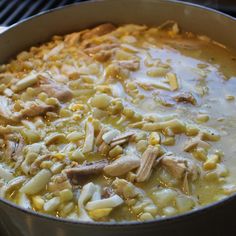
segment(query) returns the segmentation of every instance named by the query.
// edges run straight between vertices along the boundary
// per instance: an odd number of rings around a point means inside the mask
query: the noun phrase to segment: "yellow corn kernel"
[[[61,191],[60,192],[60,198],[62,202],[64,202],[69,201],[73,199],[73,194],[71,190],[69,189],[65,189]]]
[[[213,154],[214,155],[210,155],[203,165],[204,170],[211,170],[216,168],[217,167],[217,163],[221,162],[220,161],[220,159],[219,155]]]
[[[196,121],[199,123],[204,123],[208,121],[209,120],[209,116],[206,114],[198,114],[196,118]]]
[[[52,161],[43,161],[40,165],[41,168],[44,169],[50,169],[52,167],[53,163]]]
[[[128,108],[124,108],[123,113],[127,118],[132,118],[134,115],[134,111],[132,109]]]
[[[21,131],[23,137],[25,138],[26,142],[30,144],[33,143],[39,142],[41,138],[39,134],[39,133],[34,130],[25,129]]]
[[[53,157],[59,160],[63,160],[65,158],[65,154],[61,153],[57,153],[53,155]]]
[[[44,92],[43,92],[39,94],[38,97],[41,101],[45,101],[48,97],[48,95]]]
[[[110,104],[112,98],[106,94],[98,94],[94,96],[91,100],[91,105],[94,107],[96,107],[100,109],[106,109]]]
[[[202,161],[206,161],[207,159],[207,151],[203,148],[200,147],[198,148],[192,152],[192,155],[198,160]]]
[[[45,202],[44,201],[40,196],[33,196],[32,199],[33,205],[37,210],[41,210],[43,207]]]
[[[36,92],[36,90],[34,88],[30,87],[29,86],[26,90],[27,94],[30,96],[34,96]]]
[[[72,116],[73,113],[69,110],[64,108],[62,108],[61,110],[60,108],[59,115],[62,117],[68,117]]]
[[[198,134],[199,130],[199,129],[196,125],[188,124],[187,123],[186,130],[186,135],[189,136],[194,136]]]
[[[74,111],[83,110],[85,109],[85,105],[83,104],[78,103],[76,104],[72,104],[69,108],[70,110],[74,112]]]
[[[162,141],[162,144],[168,146],[173,146],[175,143],[175,138],[173,137],[166,137],[164,141]]]
[[[80,114],[74,114],[73,116],[73,120],[78,121],[80,121],[82,119],[82,115]]]
[[[117,145],[117,146],[113,148],[113,149],[109,151],[109,156],[113,158],[123,153],[123,148],[121,146]]]
[[[109,215],[112,210],[112,208],[104,208],[102,209],[98,209],[91,211],[89,211],[89,216],[94,219],[97,220],[101,218]]]
[[[126,177],[127,180],[132,183],[135,182],[136,177],[137,175],[136,174],[132,172],[128,172],[127,176]]]
[[[73,152],[69,157],[71,161],[80,162],[84,161],[85,159],[84,155],[80,149],[78,149],[74,151]]]
[[[149,137],[149,144],[152,145],[156,145],[160,143],[161,139],[160,134],[157,132],[152,132]]]
[[[110,93],[111,91],[111,87],[108,85],[98,85],[96,88],[97,91],[104,93]]]
[[[226,98],[226,100],[231,101],[235,100],[235,97],[232,95],[227,95]]]
[[[45,101],[46,104],[49,105],[54,105],[52,106],[57,105],[59,104],[59,102],[57,98],[49,97],[51,98],[47,98]]]
[[[71,142],[75,142],[83,138],[84,138],[84,134],[82,132],[74,131],[70,133],[69,133],[66,138],[67,140]]]

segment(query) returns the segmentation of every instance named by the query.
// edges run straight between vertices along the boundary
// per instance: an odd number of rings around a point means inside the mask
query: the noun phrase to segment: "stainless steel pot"
[[[75,31],[96,25],[105,22],[111,22],[116,24],[127,23],[135,23],[153,25],[158,25],[169,19],[177,21],[184,30],[207,35],[221,43],[225,44],[232,48],[236,48],[236,20],[230,17],[216,11],[194,5],[167,0],[101,0],[72,5],[43,13],[12,26],[0,35],[0,63],[3,63],[13,57],[19,52],[32,46],[49,40],[52,35],[59,34],[63,34]],[[126,236],[152,234],[163,236],[168,235],[211,235],[218,236],[225,235],[230,236],[236,235],[235,219],[236,211],[236,196],[231,196],[225,200],[192,212],[177,216],[144,223],[90,223],[74,222],[67,220],[59,219],[23,209],[5,200],[0,199],[0,227],[1,235],[32,236],[57,236],[82,235],[97,236],[101,235],[106,236],[110,235],[115,236],[121,235]]]

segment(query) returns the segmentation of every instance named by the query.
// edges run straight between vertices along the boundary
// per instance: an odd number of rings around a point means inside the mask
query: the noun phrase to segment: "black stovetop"
[[[23,19],[36,14],[43,11],[61,6],[71,4],[77,2],[87,1],[85,0],[34,0],[36,1],[30,0],[0,0],[0,26],[7,26],[15,23]],[[236,0],[181,0],[183,1],[195,3],[199,4],[219,10],[236,17]]]

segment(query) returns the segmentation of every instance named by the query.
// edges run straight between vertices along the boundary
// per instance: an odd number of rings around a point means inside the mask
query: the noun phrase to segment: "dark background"
[[[20,20],[36,14],[43,11],[61,6],[71,4],[77,2],[82,2],[87,0],[0,0],[0,26],[5,26],[13,24]],[[181,0],[183,1],[195,3],[214,8],[236,17],[236,0]]]

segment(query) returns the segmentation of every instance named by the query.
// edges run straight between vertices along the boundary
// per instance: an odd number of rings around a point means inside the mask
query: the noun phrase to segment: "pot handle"
[[[0,26],[0,33],[4,32],[8,27],[2,26]]]

